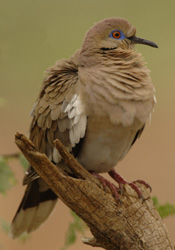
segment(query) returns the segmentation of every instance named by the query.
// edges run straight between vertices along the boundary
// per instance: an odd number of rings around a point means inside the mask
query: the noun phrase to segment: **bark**
[[[55,142],[56,147],[63,159],[77,178],[71,177],[62,170],[50,162],[46,155],[39,152],[35,147],[31,141],[21,134],[17,133],[15,139],[16,144],[33,167],[43,179],[65,204],[73,210],[77,215],[83,219],[90,229],[93,235],[92,239],[84,238],[83,242],[92,246],[97,246],[109,250],[170,250],[174,249],[169,237],[167,230],[152,202],[149,191],[144,185],[138,184],[138,186],[141,190],[144,198],[144,201],[138,197],[134,190],[128,185],[124,185],[124,193],[120,197],[120,201],[116,201],[109,190],[104,191],[104,189],[101,185],[98,180],[82,167],[71,154],[67,152],[64,146],[57,139]]]

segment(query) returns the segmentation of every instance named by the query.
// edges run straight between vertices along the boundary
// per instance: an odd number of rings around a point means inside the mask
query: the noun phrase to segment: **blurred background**
[[[151,72],[152,80],[156,89],[157,103],[152,118],[151,126],[148,124],[141,138],[135,145],[124,160],[116,167],[117,171],[129,181],[140,179],[146,180],[153,188],[152,195],[156,195],[162,203],[168,202],[175,203],[175,95],[175,48],[175,34],[174,30],[175,24],[174,10],[175,6],[175,1],[171,0],[148,1],[132,0],[87,0],[37,0],[33,1],[21,0],[0,0],[0,97],[4,99],[4,105],[0,107],[0,154],[17,152],[17,148],[14,142],[14,136],[17,131],[27,134],[31,119],[29,114],[40,90],[44,70],[53,64],[56,60],[70,57],[81,45],[86,31],[96,22],[108,17],[123,17],[129,20],[137,29],[137,36],[151,40],[158,44],[159,50],[146,46],[138,45],[137,50],[142,53]],[[69,210],[60,200],[53,214],[41,228],[32,234],[26,242],[22,243],[18,240],[11,240],[0,228],[0,249],[11,250],[36,250],[59,249],[63,246],[65,232],[71,219]],[[12,167],[18,181],[15,187],[9,190],[5,196],[0,194],[0,216],[10,223],[21,200],[24,190],[22,185],[23,171],[14,160]],[[175,244],[175,216],[169,216],[164,221]],[[69,249],[91,249],[83,245],[79,237],[78,242]]]

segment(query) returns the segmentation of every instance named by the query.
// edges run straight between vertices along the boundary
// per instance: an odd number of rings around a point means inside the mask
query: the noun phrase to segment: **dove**
[[[153,42],[136,36],[136,28],[131,25],[126,19],[113,17],[103,20],[95,24],[86,34],[81,48],[74,53],[70,59],[63,59],[56,62],[56,64],[48,69],[45,76],[40,93],[31,113],[32,119],[29,138],[40,152],[45,153],[52,162],[66,171],[67,167],[55,147],[53,141],[58,138],[73,155],[84,168],[93,173],[97,174],[107,172],[118,182],[120,187],[126,181],[116,173],[114,169],[118,162],[122,160],[142,133],[146,123],[152,112],[156,101],[155,94],[155,90],[150,77],[150,71],[145,65],[142,55],[135,50],[135,44],[142,44],[157,48],[158,46]],[[38,228],[48,217],[53,210],[58,198],[34,170],[31,165],[24,177],[23,183],[26,187],[25,193],[11,225],[11,234],[14,239],[19,236],[24,232],[30,232]],[[134,182],[130,185],[140,194]]]

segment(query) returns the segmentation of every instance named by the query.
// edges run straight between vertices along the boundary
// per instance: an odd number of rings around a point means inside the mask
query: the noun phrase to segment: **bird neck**
[[[80,51],[78,60],[78,64],[79,69],[82,68],[87,72],[91,72],[91,75],[95,77],[97,73],[102,80],[106,79],[106,82],[110,81],[110,79],[121,85],[124,92],[128,92],[127,89],[136,89],[146,85],[150,85],[151,80],[149,74],[149,69],[145,65],[142,55],[133,49],[129,49],[125,50],[118,48],[119,49],[103,50],[105,51],[100,50],[96,51],[86,54],[86,52],[82,52]]]
[[[142,65],[144,65],[143,60],[141,54],[137,53],[133,48],[130,48],[126,49],[113,47],[111,48],[106,48],[94,49],[92,48],[87,50],[83,50],[79,51],[79,65],[82,66],[87,66],[85,67],[93,66],[97,64],[105,64],[106,62],[113,63],[117,63],[122,65],[127,63],[130,64],[134,62],[136,62]]]

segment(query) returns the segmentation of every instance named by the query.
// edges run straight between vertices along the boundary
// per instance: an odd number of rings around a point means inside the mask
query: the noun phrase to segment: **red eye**
[[[114,31],[112,34],[113,38],[119,39],[121,36],[121,35],[120,31]]]

